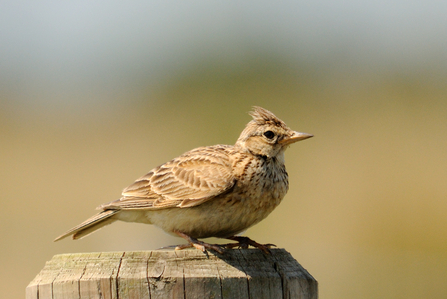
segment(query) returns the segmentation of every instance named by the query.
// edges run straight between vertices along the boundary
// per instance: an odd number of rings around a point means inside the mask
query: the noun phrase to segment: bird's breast
[[[273,208],[277,206],[288,191],[288,176],[284,164],[273,158],[256,158],[247,158],[240,162],[240,163],[235,171],[237,181],[234,192],[240,195],[248,205],[261,208]]]

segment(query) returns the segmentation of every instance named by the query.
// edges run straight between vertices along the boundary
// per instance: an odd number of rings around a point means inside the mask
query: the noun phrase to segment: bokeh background
[[[318,280],[321,298],[445,298],[447,294],[447,7],[446,1],[212,1],[46,1],[4,1],[0,10],[0,175],[2,215],[0,219],[1,245],[0,298],[23,298],[26,286],[54,254],[73,252],[147,250],[184,242],[154,227],[137,224],[117,223],[79,241],[51,242],[55,237],[93,214],[98,205],[118,198],[122,189],[154,167],[194,147],[221,143],[233,144],[250,118],[247,113],[254,104],[270,109],[293,129],[314,134],[314,138],[295,144],[286,153],[290,190],[283,203],[265,220],[246,233],[259,242],[273,243],[288,250]]]

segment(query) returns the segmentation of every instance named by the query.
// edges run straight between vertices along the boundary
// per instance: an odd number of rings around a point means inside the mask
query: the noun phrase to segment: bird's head
[[[275,157],[283,153],[289,145],[298,141],[313,137],[313,134],[302,133],[291,130],[283,121],[278,118],[271,112],[263,108],[255,106],[250,114],[253,118],[246,126],[237,141],[236,145],[255,155],[269,157],[267,158]]]

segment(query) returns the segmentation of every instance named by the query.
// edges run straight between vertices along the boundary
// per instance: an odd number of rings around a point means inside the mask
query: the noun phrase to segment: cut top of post
[[[197,250],[163,250],[132,252],[117,252],[62,254],[54,256],[28,286],[26,292],[26,299],[91,298],[192,298],[318,298],[317,282],[285,249],[271,249],[272,255],[267,255],[256,249],[232,249],[221,255],[213,252],[205,254]]]

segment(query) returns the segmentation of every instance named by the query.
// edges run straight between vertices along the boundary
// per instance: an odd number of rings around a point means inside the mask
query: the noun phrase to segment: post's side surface
[[[317,281],[284,249],[272,249],[272,255],[266,255],[257,249],[232,249],[222,255],[212,252],[207,255],[197,250],[163,250],[136,252],[116,252],[65,254],[54,256],[28,286],[26,292],[26,299],[44,299],[99,298],[103,299],[166,298],[285,298],[318,299]]]

